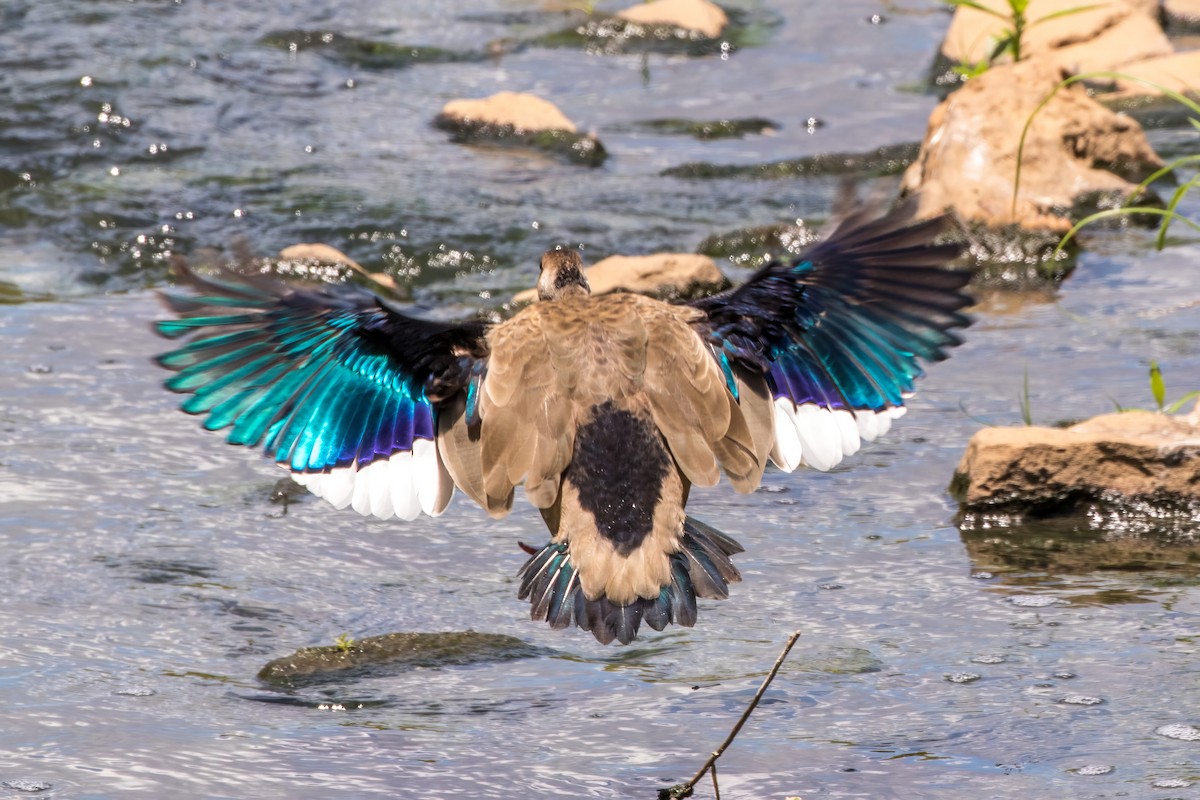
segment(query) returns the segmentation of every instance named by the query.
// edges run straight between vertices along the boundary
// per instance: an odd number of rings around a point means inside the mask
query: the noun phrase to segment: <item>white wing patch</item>
[[[364,466],[354,464],[321,472],[294,472],[291,477],[294,481],[339,509],[349,506],[362,515],[388,519],[394,516],[406,520],[413,520],[422,512],[430,516],[439,516],[449,503],[454,489],[454,484],[440,457],[435,442],[423,439],[415,439],[412,451],[397,452],[385,459],[378,459]]]
[[[803,463],[820,471],[826,471],[837,465],[845,457],[855,454],[860,448],[862,441],[872,441],[886,433],[890,428],[892,420],[901,417],[907,410],[902,406],[886,408],[878,412],[831,409],[807,402],[798,406],[789,398],[781,397],[774,400],[774,422],[775,440],[770,457],[783,471],[791,472]]]

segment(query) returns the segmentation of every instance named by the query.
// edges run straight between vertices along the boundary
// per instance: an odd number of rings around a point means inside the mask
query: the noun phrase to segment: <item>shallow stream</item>
[[[270,500],[281,473],[248,450],[226,446],[178,412],[149,357],[163,347],[147,327],[162,312],[148,288],[165,282],[165,252],[224,247],[239,238],[264,255],[297,241],[326,240],[373,268],[395,271],[427,313],[451,316],[498,304],[533,281],[538,253],[557,242],[583,243],[587,257],[694,248],[706,235],[752,225],[823,218],[839,186],[834,179],[686,181],[657,174],[684,162],[753,163],[920,140],[936,98],[916,91],[949,19],[932,3],[737,1],[745,42],[729,56],[609,55],[518,44],[563,26],[534,0],[258,3],[9,0],[0,11],[0,295],[0,419],[0,797],[120,798],[541,797],[645,798],[690,776],[733,724],[792,630],[804,633],[762,705],[719,764],[723,798],[1200,798],[1200,583],[1185,540],[1179,568],[1156,572],[1045,568],[999,557],[1006,534],[962,536],[946,486],[969,437],[982,424],[1018,424],[1026,369],[1034,421],[1050,423],[1151,402],[1148,362],[1161,362],[1170,400],[1200,385],[1200,245],[1178,242],[1156,253],[1146,231],[1097,232],[1055,299],[998,297],[984,307],[964,346],[926,377],[908,415],[883,439],[829,474],[769,472],[762,491],[741,497],[726,486],[695,493],[688,510],[746,545],[732,599],[703,603],[697,628],[650,633],[625,649],[531,623],[516,594],[517,541],[544,542],[541,518],[521,497],[512,516],[497,523],[459,497],[439,520],[372,522],[309,498],[285,507]],[[531,646],[523,659],[406,669],[283,691],[255,678],[268,661],[340,636],[469,630],[513,636]],[[612,158],[595,171],[537,155],[454,145],[428,123],[448,98],[535,90],[603,140]],[[322,50],[271,46],[270,33],[319,30],[452,53],[439,63],[364,65]],[[649,132],[639,121],[768,117],[776,133],[714,142]],[[1033,528],[1020,534],[1040,546],[1054,533]]]

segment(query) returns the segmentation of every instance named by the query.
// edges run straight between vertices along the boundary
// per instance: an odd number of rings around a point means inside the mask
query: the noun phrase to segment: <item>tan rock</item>
[[[972,439],[956,470],[955,487],[965,507],[978,510],[1016,505],[1026,508],[1061,505],[1067,497],[1175,498],[1184,503],[1200,503],[1200,426],[1185,418],[1146,411],[1103,415],[1065,429],[1035,427],[982,429]]]
[[[1126,3],[1138,11],[1153,18],[1158,18],[1161,12],[1163,4],[1163,0],[1126,0]],[[1169,4],[1170,0],[1166,0]]]
[[[1012,212],[1014,177],[1022,128],[1039,103],[1066,77],[1058,65],[1045,59],[1032,59],[1015,64],[999,65],[969,81],[934,110],[918,157],[904,174],[902,191],[919,194],[919,215],[928,217],[952,207],[962,219],[997,227],[1015,222],[1027,228],[1065,232],[1072,222],[1061,215],[1079,196],[1093,192],[1130,193],[1136,186],[1102,166],[1124,162],[1135,173],[1147,172],[1162,165],[1136,121],[1112,111],[1090,98],[1080,84],[1059,91],[1036,116],[1026,139],[1015,217]]]
[[[442,109],[441,115],[467,122],[480,122],[501,126],[510,126],[518,131],[563,130],[576,133],[576,126],[552,103],[531,94],[504,91],[483,99],[459,99],[448,102]]]
[[[1115,68],[1123,64],[1172,52],[1172,48],[1157,21],[1157,3],[1146,0],[1099,0],[1095,8],[1037,23],[1044,16],[1090,4],[1077,0],[1031,0],[1026,16],[1036,24],[1027,28],[1022,41],[1023,58],[1053,53],[1063,66],[1073,70],[1102,70]],[[955,13],[942,46],[943,56],[956,63],[976,63],[987,59],[1003,31],[1009,27],[1004,20],[968,7],[960,6]],[[1009,12],[1007,0],[979,0],[982,4],[1007,16]]]
[[[343,265],[394,292],[398,287],[394,279],[385,273],[370,272],[338,249],[323,243],[300,243],[284,248],[278,256],[281,261],[305,264],[319,269],[322,265]]]
[[[1147,60],[1127,65],[1121,68],[1120,72],[1181,93],[1193,93],[1200,89],[1200,51],[1190,51]],[[1105,97],[1140,95],[1156,95],[1161,93],[1157,88],[1135,80],[1116,80],[1117,92]]]
[[[1064,46],[1054,51],[1054,58],[1065,68],[1077,73],[1114,70],[1123,70],[1129,63],[1172,54],[1173,48],[1157,20],[1139,13],[1132,13],[1088,40],[1068,46]]]
[[[301,243],[285,247],[278,256],[282,260],[305,260],[323,263],[342,264],[358,271],[365,271],[363,267],[341,251],[330,245],[322,243]]]
[[[728,17],[720,7],[707,0],[656,0],[653,2],[641,3],[617,12],[615,16],[621,19],[645,25],[669,25],[698,32],[709,38],[717,38],[728,24]]]
[[[719,286],[727,281],[712,259],[707,256],[687,253],[661,253],[644,256],[611,256],[584,270],[594,294],[603,294],[615,291],[628,291],[654,295],[665,293],[685,291],[694,286]],[[537,290],[527,290],[514,295],[514,303],[525,303],[537,300]]]
[[[1163,0],[1162,7],[1168,17],[1192,25],[1200,23],[1200,0]]]

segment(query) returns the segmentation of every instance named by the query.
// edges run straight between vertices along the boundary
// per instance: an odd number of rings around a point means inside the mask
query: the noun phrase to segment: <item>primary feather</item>
[[[901,413],[925,362],[940,361],[959,340],[952,330],[967,325],[966,272],[944,269],[959,248],[933,243],[945,220],[912,222],[903,210],[876,219],[865,212],[844,219],[828,238],[791,260],[768,263],[738,289],[678,306],[632,294],[592,297],[577,252],[557,250],[543,256],[538,303],[497,324],[433,322],[415,317],[366,290],[347,285],[301,290],[262,276],[225,273],[206,279],[180,267],[196,295],[163,294],[178,318],[157,323],[159,334],[186,342],[157,360],[174,373],[166,387],[191,396],[181,406],[235,444],[259,446],[303,485],[335,505],[384,518],[441,513],[457,487],[495,517],[509,513],[518,484],[541,511],[552,537],[522,568],[519,596],[531,602],[531,616],[558,628],[577,624],[603,642],[633,640],[643,620],[658,631],[668,624],[694,625],[697,597],[721,599],[740,576],[729,558],[742,549],[734,540],[684,514],[690,488],[715,484],[722,470],[740,492],[756,489],[769,458],[786,471],[804,464],[827,470],[885,431]]]

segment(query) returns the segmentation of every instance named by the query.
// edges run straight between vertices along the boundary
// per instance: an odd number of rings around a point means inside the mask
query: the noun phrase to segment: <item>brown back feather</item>
[[[716,484],[723,466],[738,490],[748,491],[758,484],[770,445],[770,417],[762,440],[758,417],[752,426],[726,388],[724,375],[689,323],[701,312],[687,307],[669,305],[639,295],[625,294],[600,297],[569,297],[530,306],[489,333],[490,360],[480,396],[479,500],[492,515],[501,516],[511,507],[513,487],[523,481],[532,503],[541,509],[556,541],[568,540],[588,597],[604,594],[618,604],[655,595],[669,573],[669,555],[679,550],[687,486]],[[593,408],[606,403],[640,417],[648,417],[661,433],[675,464],[661,487],[653,515],[654,530],[637,549],[623,556],[600,535],[595,518],[580,506],[578,486],[562,484],[562,476],[574,454],[576,430],[593,419]]]

